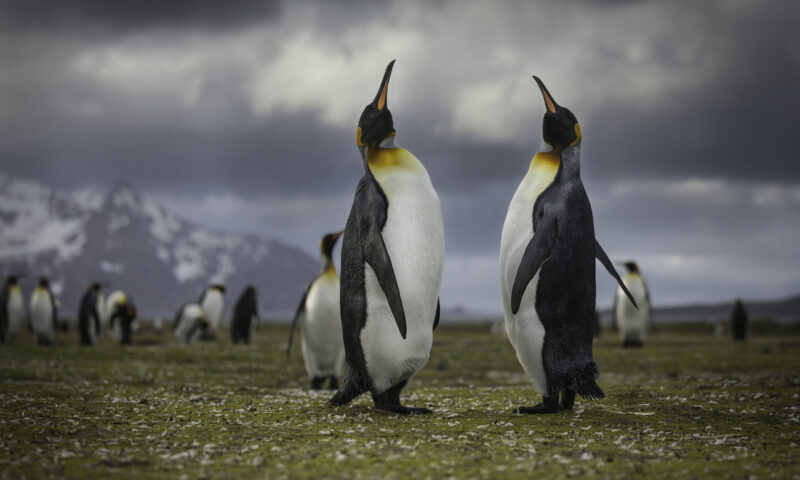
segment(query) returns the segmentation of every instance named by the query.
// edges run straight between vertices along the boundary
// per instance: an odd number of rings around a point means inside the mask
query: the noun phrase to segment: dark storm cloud
[[[641,257],[660,299],[724,298],[729,291],[749,297],[738,274],[743,268],[759,279],[753,294],[770,296],[800,290],[798,278],[785,273],[800,267],[789,263],[800,232],[784,226],[798,223],[798,201],[790,191],[800,183],[800,162],[793,146],[794,129],[800,122],[800,36],[794,27],[800,8],[798,2],[438,2],[432,7],[422,2],[90,2],[68,1],[47,3],[0,1],[0,169],[62,187],[104,189],[120,176],[169,203],[194,220],[222,228],[267,234],[315,249],[319,230],[333,229],[346,218],[353,189],[363,170],[353,139],[359,111],[372,97],[386,61],[398,57],[389,97],[399,141],[423,161],[441,197],[447,235],[447,260],[443,302],[497,306],[497,248],[508,202],[541,143],[542,101],[530,74],[541,74],[559,102],[571,108],[583,126],[582,176],[594,205],[598,235],[610,254]],[[752,190],[779,191],[766,208]],[[602,289],[614,289],[601,274]],[[722,203],[733,190],[739,197]]]
[[[0,28],[20,30],[35,29],[55,30],[88,28],[113,29],[117,32],[158,27],[232,28],[273,18],[281,13],[281,1],[273,0],[218,1],[210,0],[171,0],[167,1],[151,0],[126,1],[122,0],[59,0],[47,1],[3,0],[0,5],[3,14],[0,18]]]

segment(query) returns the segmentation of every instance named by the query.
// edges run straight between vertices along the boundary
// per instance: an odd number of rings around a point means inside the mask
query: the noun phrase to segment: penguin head
[[[395,60],[392,60],[387,66],[381,83],[375,98],[372,103],[366,106],[362,113],[358,123],[356,138],[356,142],[362,152],[362,157],[365,157],[367,147],[374,147],[380,144],[386,138],[396,133],[394,129],[392,116],[387,105],[387,98],[389,81]]]
[[[89,289],[96,292],[100,290],[103,286],[103,284],[98,282],[93,282],[92,284],[91,282]]]
[[[49,281],[47,277],[40,277],[39,283],[38,286],[42,288],[49,288]]]
[[[339,231],[340,232],[326,234],[322,239],[320,243],[320,253],[328,259],[332,258],[332,252],[335,245],[337,241],[343,232]]]
[[[19,280],[22,276],[22,275],[15,274],[11,274],[6,276],[6,283],[10,286],[12,286],[17,285]]]
[[[557,104],[542,81],[538,77],[533,76],[539,87],[543,96],[546,108],[546,112],[543,121],[543,140],[555,149],[560,149],[579,144],[582,138],[580,127],[574,114],[568,109]]]
[[[639,273],[639,270],[638,265],[635,261],[629,260],[630,261],[618,262],[618,264],[624,266],[630,274],[631,273]]]
[[[210,287],[217,290],[223,295],[224,295],[226,291],[226,287],[222,284],[215,284]]]

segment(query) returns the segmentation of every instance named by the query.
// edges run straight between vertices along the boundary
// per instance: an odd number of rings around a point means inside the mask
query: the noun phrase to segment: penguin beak
[[[544,100],[547,109],[551,114],[556,112],[557,103],[554,101],[547,88],[541,80],[541,79],[536,76],[532,76],[537,83],[543,96]]]
[[[334,238],[333,236],[334,241],[337,241],[342,234],[343,234],[343,230],[334,234]]]
[[[387,102],[388,86],[392,71],[395,60],[392,60],[387,66],[379,89],[374,100],[373,99],[373,104],[379,111],[385,109]]]

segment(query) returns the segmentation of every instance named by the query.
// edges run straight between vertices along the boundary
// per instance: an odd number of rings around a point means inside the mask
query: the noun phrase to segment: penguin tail
[[[588,400],[597,400],[605,398],[605,394],[596,382],[599,372],[595,362],[589,362],[581,368],[577,369],[570,375],[569,383],[569,388],[573,390],[582,397]]]

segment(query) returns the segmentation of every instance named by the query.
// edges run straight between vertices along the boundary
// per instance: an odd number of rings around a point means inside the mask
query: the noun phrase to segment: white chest
[[[33,294],[31,300],[31,305],[30,310],[33,329],[37,331],[47,331],[52,329],[52,317],[53,313],[52,304],[49,294],[44,290],[37,289]]]
[[[211,288],[204,296],[203,301],[201,306],[204,312],[210,328],[211,330],[216,331],[220,324],[223,313],[224,303],[224,298],[220,291]]]
[[[16,322],[20,323],[24,317],[24,300],[19,288],[10,290],[8,299],[7,310],[9,318],[12,323]]]
[[[649,321],[649,302],[647,301],[646,286],[640,275],[628,273],[622,277],[623,282],[626,286],[639,307],[639,310],[630,302],[624,292],[618,287],[617,294],[615,314],[620,332],[622,338],[632,336],[636,338],[643,339],[645,330]]]
[[[407,336],[402,338],[385,296],[371,267],[365,264],[365,284],[367,299],[367,322],[361,334],[361,341],[369,373],[377,390],[382,391],[402,380],[407,380],[427,363],[432,342],[432,332],[442,274],[444,251],[444,230],[440,204],[426,171],[420,165],[416,168],[400,169],[376,178],[388,199],[387,219],[381,234],[392,262],[406,317]]]

